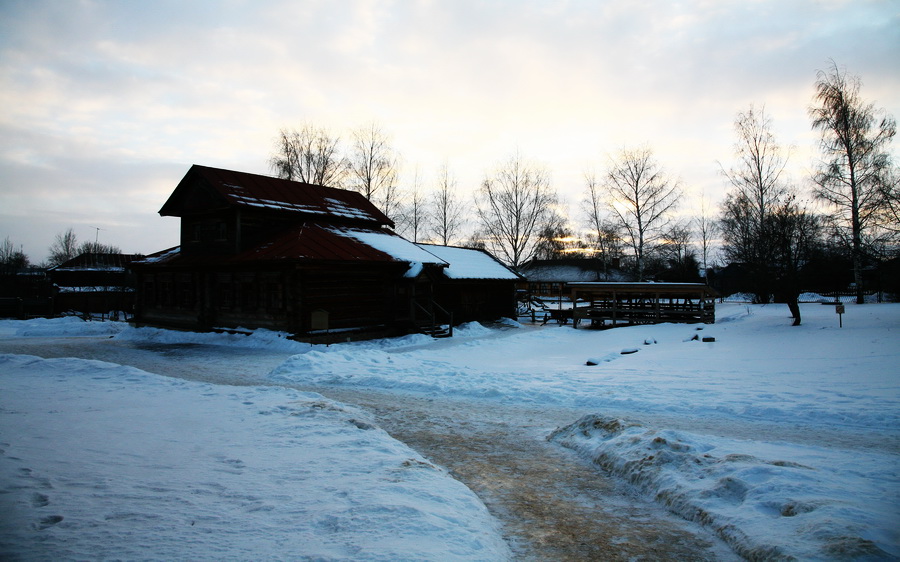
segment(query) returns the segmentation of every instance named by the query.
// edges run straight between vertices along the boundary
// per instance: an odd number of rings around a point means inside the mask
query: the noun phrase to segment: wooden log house
[[[133,264],[137,279],[135,318],[137,323],[196,330],[227,330],[263,328],[287,332],[299,339],[337,341],[394,335],[454,323],[455,303],[441,303],[436,299],[441,283],[450,281],[443,272],[452,265],[423,247],[408,241],[393,232],[393,222],[358,192],[197,165],[190,169],[160,210],[161,215],[181,218],[181,245],[159,252]],[[487,320],[514,315],[515,273],[500,283],[494,296],[499,304],[475,314],[461,310],[457,319]],[[483,283],[497,285],[494,279],[481,279]]]

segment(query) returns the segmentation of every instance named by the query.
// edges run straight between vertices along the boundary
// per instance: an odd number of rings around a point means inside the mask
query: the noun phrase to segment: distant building
[[[445,250],[409,242],[392,231],[393,222],[360,193],[264,176],[195,165],[190,169],[160,210],[160,215],[181,217],[181,245],[152,255],[134,265],[137,278],[136,322],[196,330],[263,328],[288,332],[296,337],[326,341],[394,335],[469,320],[490,320],[515,314],[515,283],[520,277],[478,250],[445,249],[454,255],[454,262],[447,261]]]
[[[132,311],[134,304],[135,280],[130,268],[131,264],[144,256],[129,254],[85,253],[47,270],[47,274],[53,285],[55,293],[54,308],[57,313],[69,312],[105,314],[111,312],[115,314],[121,311]]]
[[[0,318],[12,318],[23,319],[36,316],[51,316],[54,312],[53,286],[48,277],[45,269],[36,267],[8,265],[0,269]]]
[[[567,297],[569,292],[565,285],[575,282],[622,281],[628,280],[618,268],[619,262],[618,258],[614,259],[611,264],[605,265],[601,259],[564,258],[547,260],[531,260],[519,268],[520,274],[525,278],[519,285],[519,289],[533,296],[556,298],[562,296]]]

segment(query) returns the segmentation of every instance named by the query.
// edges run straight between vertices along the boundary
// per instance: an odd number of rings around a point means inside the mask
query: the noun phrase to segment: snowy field
[[[0,522],[0,558],[132,558],[507,559],[511,554],[479,499],[440,469],[378,429],[367,413],[288,386],[364,388],[490,404],[536,405],[577,411],[570,425],[547,431],[548,440],[572,449],[682,517],[709,528],[745,558],[890,559],[900,555],[900,304],[848,305],[841,329],[833,306],[802,304],[804,325],[792,328],[785,305],[719,304],[716,324],[702,327],[670,324],[599,331],[560,326],[466,325],[445,341],[420,336],[329,346],[308,346],[263,330],[249,336],[182,333],[74,320],[0,321],[0,339],[84,336],[85,345],[109,337],[124,345],[202,344],[213,354],[218,346],[268,349],[293,356],[251,386],[234,387],[172,379],[116,365],[82,360],[0,355],[0,511],[11,514]]]

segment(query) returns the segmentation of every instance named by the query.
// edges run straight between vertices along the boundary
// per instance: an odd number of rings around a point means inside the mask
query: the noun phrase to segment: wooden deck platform
[[[715,323],[715,291],[703,284],[685,283],[624,283],[602,282],[568,283],[573,304],[573,325],[577,328],[581,321],[589,321],[594,327],[611,327],[630,324],[681,323]]]

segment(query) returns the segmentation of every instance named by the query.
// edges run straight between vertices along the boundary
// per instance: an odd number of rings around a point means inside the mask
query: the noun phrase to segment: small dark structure
[[[41,268],[8,266],[0,268],[0,318],[10,318],[25,319],[37,316],[52,316],[54,312],[54,291],[53,286],[46,274],[46,270]]]
[[[573,318],[575,328],[582,321],[590,321],[592,326],[604,326],[613,327],[620,324],[651,324],[668,322],[681,323],[715,323],[715,292],[705,284],[683,283],[569,283],[573,307]]]
[[[135,279],[130,267],[133,262],[144,256],[129,254],[85,253],[49,269],[47,273],[54,286],[56,293],[54,307],[58,312],[75,312],[88,314],[127,313],[134,308]]]
[[[618,268],[619,262],[618,258],[614,259],[611,264],[606,264],[600,259],[576,258],[563,258],[559,259],[542,260],[534,259],[519,267],[519,272],[523,278],[518,287],[520,291],[524,291],[533,296],[556,299],[562,296],[568,296],[567,284],[574,282],[595,282],[615,280],[622,280],[622,274]]]
[[[460,319],[486,320],[515,314],[511,295],[508,307],[496,306],[473,311],[455,305],[479,298],[466,289],[453,301],[438,301],[456,281],[443,274],[452,264],[424,248],[410,242],[392,232],[393,222],[360,193],[270,177],[195,165],[189,170],[160,211],[160,215],[181,217],[181,246],[157,253],[134,265],[138,278],[136,322],[195,330],[227,330],[263,328],[288,332],[299,339],[338,341],[395,335],[415,331],[435,332],[441,326],[451,326]],[[508,293],[513,296],[515,277],[505,281]]]
[[[456,322],[464,322],[515,316],[515,282],[522,280],[521,276],[505,266],[484,250],[426,244],[417,244],[422,248],[442,259],[449,265],[439,270],[439,276],[434,285],[435,300],[452,309]]]

